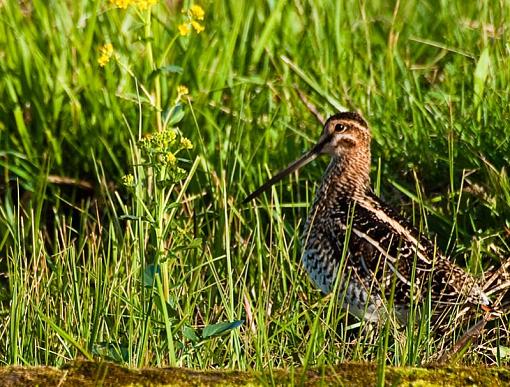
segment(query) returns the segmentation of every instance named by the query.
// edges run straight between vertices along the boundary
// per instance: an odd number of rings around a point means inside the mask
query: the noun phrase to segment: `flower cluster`
[[[122,177],[122,181],[125,186],[129,187],[133,187],[134,185],[134,176],[131,174],[127,174]]]
[[[151,153],[161,154],[166,152],[169,148],[173,146],[177,137],[175,130],[171,129],[165,130],[149,134],[140,140],[140,145],[142,152]]]
[[[189,94],[189,90],[186,86],[182,85],[179,85],[177,88],[177,101],[181,100],[182,97],[187,95]]]
[[[185,10],[183,8],[183,13],[186,13],[188,20],[177,27],[181,36],[186,36],[190,34],[193,28],[198,34],[205,30],[205,26],[198,22],[203,20],[205,16],[205,12],[201,6],[197,5],[192,5],[189,9]]]
[[[108,44],[104,44],[99,50],[100,54],[98,61],[99,66],[104,67],[110,60],[113,54],[113,47],[111,43],[106,43]]]
[[[193,144],[192,143],[189,139],[185,137],[181,137],[180,144],[182,148],[189,150],[193,148]]]
[[[144,10],[156,4],[158,0],[110,0],[110,3],[114,5],[115,7],[125,9],[132,5],[137,7],[141,10]]]
[[[193,148],[192,142],[186,137],[178,135],[176,129],[168,129],[147,135],[139,141],[141,154],[147,166],[152,167],[157,171],[164,173],[160,177],[162,181],[172,183],[181,179],[186,176],[186,171],[177,165],[177,154],[184,149],[188,150]],[[128,181],[123,183],[127,186]]]

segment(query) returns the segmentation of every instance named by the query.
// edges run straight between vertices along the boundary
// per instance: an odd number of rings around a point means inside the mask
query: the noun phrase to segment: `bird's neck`
[[[336,198],[345,197],[355,200],[359,200],[363,199],[370,188],[370,151],[364,150],[363,152],[359,151],[354,151],[340,157],[333,157],[327,168],[317,195],[319,200],[332,201]]]

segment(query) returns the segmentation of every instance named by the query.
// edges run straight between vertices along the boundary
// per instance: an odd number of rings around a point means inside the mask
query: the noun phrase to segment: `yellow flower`
[[[204,26],[197,21],[199,20],[203,20],[205,15],[205,11],[201,6],[197,5],[193,5],[187,9],[182,9],[182,13],[186,14],[188,19],[187,23],[184,23],[178,26],[180,35],[185,36],[189,35],[193,27],[197,34],[198,34],[205,30]]]
[[[178,26],[178,29],[181,36],[186,36],[190,34],[191,30],[190,25],[187,23],[183,23]]]
[[[119,8],[127,9],[126,8],[134,1],[132,0],[110,0],[110,4],[111,3],[115,6]]]
[[[167,152],[165,156],[165,160],[167,164],[174,166],[176,162],[176,158],[175,155],[171,152]]]
[[[130,187],[134,186],[134,176],[131,174],[127,174],[122,177],[122,181],[124,185]]]
[[[136,3],[137,7],[141,10],[145,10],[153,5],[155,5],[156,4],[158,0],[137,0]]]
[[[202,7],[198,5],[194,5],[192,6],[191,6],[189,10],[190,10],[191,16],[198,20],[203,20],[205,15],[205,13]]]
[[[100,53],[100,57],[98,59],[98,63],[100,67],[104,67],[110,60],[113,54],[113,47],[111,43],[108,43],[99,48]]]
[[[191,23],[192,26],[198,34],[205,30],[205,27],[201,25],[201,24],[194,20],[192,20]]]
[[[189,150],[193,148],[193,144],[192,143],[188,138],[184,137],[182,137],[180,141],[181,146],[185,149],[187,149]]]
[[[177,88],[178,95],[181,96],[186,95],[190,92],[189,91],[187,87],[183,85],[179,85]]]

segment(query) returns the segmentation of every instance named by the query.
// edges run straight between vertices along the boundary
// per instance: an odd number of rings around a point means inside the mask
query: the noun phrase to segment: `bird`
[[[336,287],[344,309],[361,320],[372,322],[385,321],[391,315],[390,302],[397,321],[406,324],[412,305],[423,305],[428,299],[434,315],[455,305],[478,307],[488,313],[494,310],[491,301],[476,278],[446,257],[434,243],[395,210],[373,193],[370,180],[371,156],[371,131],[365,119],[357,112],[341,112],[333,115],[325,122],[322,133],[316,144],[307,152],[246,197],[243,203],[248,203],[280,180],[322,155],[329,155],[331,159],[322,178],[304,225],[301,241],[303,247],[302,262],[311,279],[324,294],[331,293]]]

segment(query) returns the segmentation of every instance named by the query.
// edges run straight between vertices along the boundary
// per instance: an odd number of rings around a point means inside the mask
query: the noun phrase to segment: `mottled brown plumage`
[[[279,180],[322,154],[331,155],[331,162],[327,168],[305,224],[302,241],[304,247],[303,262],[312,279],[323,292],[328,293],[334,289],[335,281],[339,277],[339,296],[352,314],[369,321],[378,321],[388,313],[388,301],[393,294],[394,309],[399,320],[405,321],[411,303],[421,303],[430,292],[433,312],[443,311],[446,306],[461,304],[481,305],[486,311],[491,309],[490,302],[473,277],[445,257],[430,240],[372,193],[370,185],[370,131],[364,119],[356,113],[340,113],[329,118],[318,142],[313,149],[251,194],[246,200],[250,200]]]

